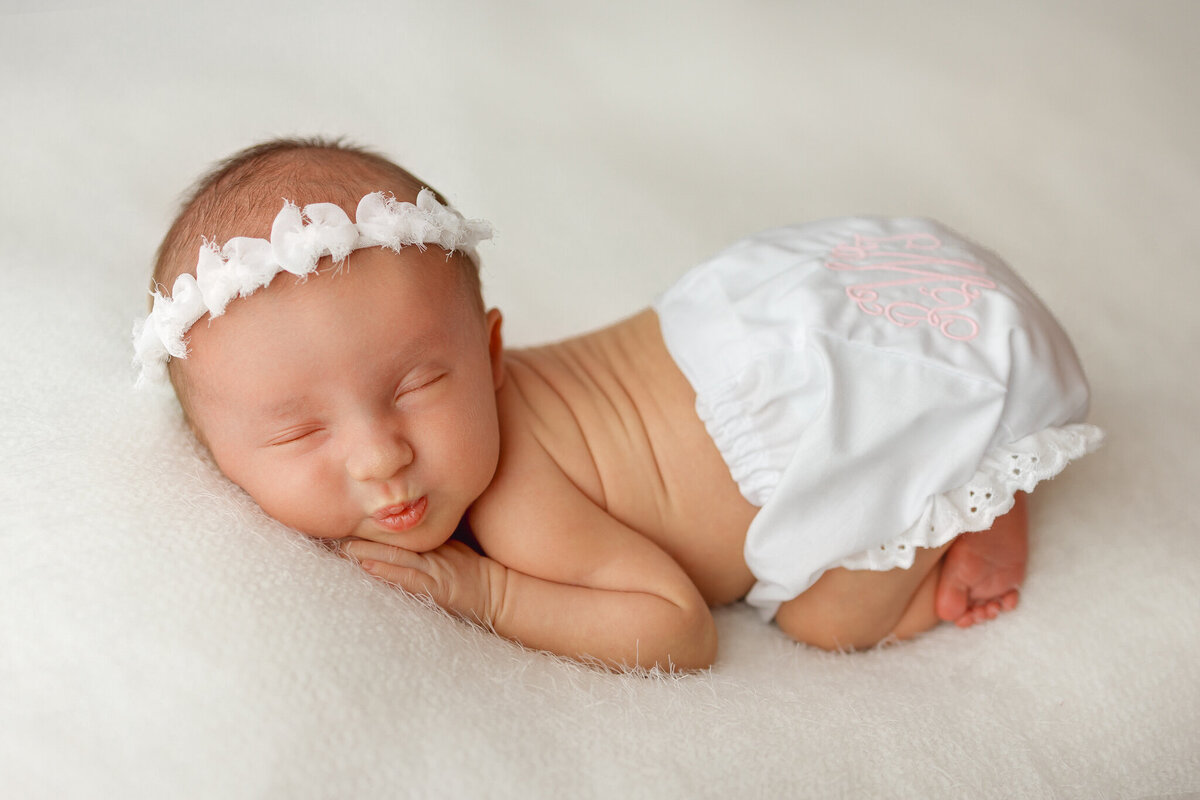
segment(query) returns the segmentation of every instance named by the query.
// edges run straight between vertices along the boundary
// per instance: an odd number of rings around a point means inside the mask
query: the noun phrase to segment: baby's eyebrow
[[[294,396],[276,404],[261,406],[258,411],[259,416],[270,421],[274,421],[297,415],[308,410],[310,404],[306,396]]]

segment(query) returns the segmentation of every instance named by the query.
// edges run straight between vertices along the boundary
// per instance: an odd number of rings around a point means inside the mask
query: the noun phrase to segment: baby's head
[[[334,143],[290,140],[266,143],[234,155],[198,183],[160,247],[154,274],[155,287],[173,286],[177,298],[188,290],[213,308],[212,296],[237,294],[219,280],[202,278],[198,288],[178,276],[209,268],[232,275],[239,249],[258,247],[290,264],[289,248],[314,255],[313,237],[332,242],[347,230],[351,240],[325,247],[336,254],[320,257],[312,274],[285,264],[262,289],[241,275],[241,290],[216,317],[211,309],[186,330],[186,357],[170,357],[166,369],[190,424],[224,473],[247,492],[272,516],[311,536],[326,538],[363,537],[422,552],[442,544],[493,477],[500,449],[495,394],[502,382],[500,314],[484,310],[471,245],[482,227],[442,208],[412,175],[377,155]],[[305,210],[310,224],[302,227],[299,214],[280,209],[285,199],[299,208],[322,202],[340,207],[347,220],[323,206]],[[391,236],[390,246],[362,246],[362,242]],[[271,248],[235,237],[271,238]],[[381,226],[366,234],[368,210]],[[466,249],[451,252],[431,241]],[[215,247],[224,244],[225,265]]]

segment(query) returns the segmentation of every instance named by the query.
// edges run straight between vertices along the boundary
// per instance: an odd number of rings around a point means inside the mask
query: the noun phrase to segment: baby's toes
[[[985,603],[973,606],[969,612],[973,624],[977,624],[982,623],[994,618],[998,612],[994,612],[989,606],[990,604]]]
[[[935,596],[935,612],[939,618],[945,621],[955,621],[957,625],[961,619],[970,612],[969,601],[969,591],[966,585],[943,576],[939,582]]]
[[[972,626],[978,622],[983,621],[978,617],[979,608],[968,608],[968,610],[955,620],[955,625],[960,628],[967,628]]]
[[[1014,589],[1006,593],[1000,600],[1000,604],[1003,611],[1012,611],[1017,607],[1019,600],[1019,591]]]

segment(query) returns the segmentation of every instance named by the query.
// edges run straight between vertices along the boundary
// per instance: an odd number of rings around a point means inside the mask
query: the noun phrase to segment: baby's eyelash
[[[320,431],[320,427],[312,427],[308,428],[295,429],[286,432],[267,442],[267,446],[280,446],[296,442],[307,438]]]
[[[437,373],[437,374],[401,385],[397,390],[395,396],[397,400],[403,396],[428,387],[436,383],[445,377],[445,373]]]

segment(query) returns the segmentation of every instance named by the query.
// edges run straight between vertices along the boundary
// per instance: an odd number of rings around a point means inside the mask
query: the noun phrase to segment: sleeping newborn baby
[[[526,646],[612,667],[702,668],[713,662],[718,644],[710,608],[744,598],[796,640],[829,649],[854,649],[912,636],[946,620],[965,627],[1015,607],[1026,567],[1025,492],[1099,444],[1101,433],[1086,423],[1087,385],[1070,343],[1044,307],[999,259],[929,220],[856,218],[778,229],[744,239],[691,271],[647,310],[604,329],[544,347],[505,350],[501,314],[482,303],[475,246],[491,234],[486,222],[465,219],[411,174],[374,153],[322,140],[279,140],[248,148],[200,180],[161,245],[155,269],[152,313],[134,331],[142,380],[170,379],[190,426],[222,471],[272,516],[308,536],[333,541],[366,571]]]

